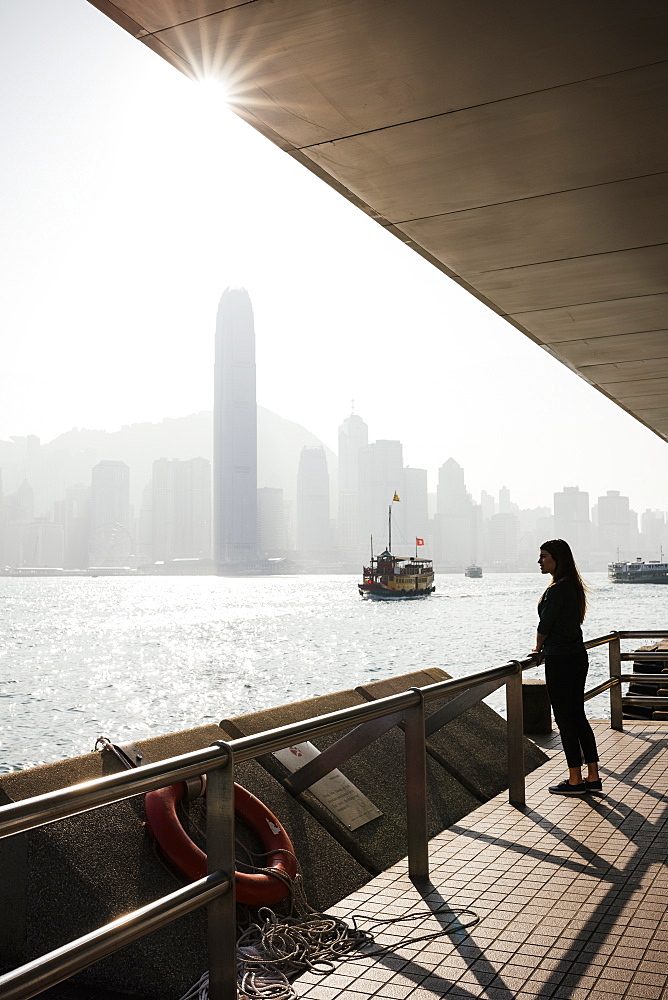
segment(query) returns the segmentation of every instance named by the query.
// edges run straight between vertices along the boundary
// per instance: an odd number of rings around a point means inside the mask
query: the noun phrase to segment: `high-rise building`
[[[0,470],[0,567],[6,566],[6,522],[7,520],[2,478],[2,470]]]
[[[504,571],[516,571],[518,562],[519,524],[517,514],[510,512],[495,514],[490,520],[488,527],[488,539],[486,549],[486,560],[497,569]]]
[[[511,501],[511,492],[505,485],[499,490],[498,507],[498,513],[512,513],[516,514],[520,507],[515,503]]]
[[[33,521],[35,514],[35,507],[34,492],[31,485],[25,478],[15,493],[10,495],[6,499],[7,518],[9,522],[24,522]]]
[[[401,442],[390,440],[380,440],[359,449],[360,522],[362,526],[362,537],[366,539],[368,545],[372,536],[375,553],[379,552],[386,547],[388,540],[388,509],[393,499],[394,494],[400,490],[403,482],[403,454]],[[405,502],[393,504],[393,518],[398,530],[396,538],[406,537],[405,520]]]
[[[259,553],[265,557],[274,557],[283,555],[286,545],[284,497],[283,489],[274,487],[260,487],[258,491],[258,545]]]
[[[214,389],[214,559],[219,568],[253,562],[257,557],[257,423],[254,316],[247,290],[227,288],[222,296],[217,312]]]
[[[642,554],[649,559],[660,559],[668,547],[668,535],[666,519],[663,511],[646,509],[641,516],[641,534]]]
[[[311,448],[303,447],[300,457],[297,480],[297,547],[300,557],[308,559],[326,558],[331,549],[329,495],[329,475],[324,448]]]
[[[629,498],[621,495],[619,491],[608,490],[605,496],[598,497],[598,547],[605,555],[607,559],[631,559],[636,557],[631,545],[632,537]]]
[[[449,458],[440,469],[437,493],[437,512],[434,522],[434,536],[435,558],[441,568],[460,572],[469,564],[478,561],[481,557],[481,541],[479,534],[481,515],[466,488],[464,480],[464,470],[453,458]]]
[[[498,512],[496,502],[493,495],[482,489],[481,494],[480,504],[482,511],[482,516],[484,521],[488,521],[494,514]]]
[[[154,561],[166,561],[174,559],[208,559],[211,553],[211,464],[201,457],[184,461],[163,459],[153,462],[152,497],[152,555]]]
[[[104,460],[92,468],[90,537],[89,542],[89,566],[121,566],[126,564],[134,549],[133,537],[131,533],[131,517],[129,483],[129,468],[124,462]]]
[[[338,477],[339,487],[338,510],[338,545],[345,558],[359,558],[362,551],[366,552],[366,541],[361,523],[359,481],[360,451],[368,446],[368,427],[359,415],[352,413],[343,422],[338,431]]]
[[[78,484],[67,489],[65,493],[65,499],[54,504],[55,514],[54,520],[62,526],[64,542],[64,567],[68,569],[84,569],[88,567],[89,551],[90,523],[91,488],[83,484]]]
[[[587,569],[591,550],[591,529],[589,499],[589,494],[580,491],[578,486],[569,487],[565,486],[562,491],[554,494],[554,527],[555,537],[562,538],[568,542],[580,567]]]

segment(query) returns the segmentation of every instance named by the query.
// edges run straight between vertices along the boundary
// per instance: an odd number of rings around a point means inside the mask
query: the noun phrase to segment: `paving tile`
[[[564,774],[557,734],[542,743],[552,747],[550,760],[527,779],[527,808],[520,812],[509,805],[502,794],[430,842],[433,891],[421,899],[406,874],[404,861],[377,878],[336,908],[344,916],[360,910],[367,914],[399,915],[428,901],[473,909],[481,919],[476,927],[429,941],[401,945],[400,951],[375,961],[361,958],[344,964],[325,980],[297,983],[298,995],[305,1000],[431,1000],[442,997],[493,1000],[616,1000],[659,1000],[667,984],[665,958],[668,947],[668,874],[664,868],[668,847],[668,804],[663,796],[668,774],[668,752],[663,744],[667,729],[635,724],[622,733],[613,732],[606,724],[594,723],[604,768],[606,794],[591,801],[558,799],[546,792],[547,785]],[[421,936],[417,927],[395,925],[378,936],[396,948],[401,937]],[[53,998],[48,1000],[103,1000],[99,998]]]

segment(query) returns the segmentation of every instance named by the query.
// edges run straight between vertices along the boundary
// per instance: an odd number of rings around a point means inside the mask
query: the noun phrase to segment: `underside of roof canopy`
[[[107,0],[89,1],[173,65],[196,79],[215,77],[225,82],[233,110],[399,238],[664,439],[668,441],[668,265],[667,240],[668,143],[666,139],[668,8],[656,0],[563,0],[559,3],[516,0],[503,4],[480,0]]]

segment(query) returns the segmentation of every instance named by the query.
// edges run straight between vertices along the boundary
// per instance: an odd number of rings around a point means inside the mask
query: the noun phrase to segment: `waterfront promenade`
[[[398,922],[376,935],[377,944],[391,946],[385,956],[364,958],[354,955],[326,976],[307,973],[294,983],[299,1000],[433,1000],[444,997],[499,999],[549,997],[595,1000],[660,1000],[668,995],[668,724],[626,722],[622,733],[611,730],[607,721],[594,724],[602,760],[603,794],[570,799],[549,794],[546,787],[566,774],[557,733],[538,740],[551,759],[526,777],[526,808],[514,808],[503,792],[430,841],[431,878],[427,884],[413,884],[407,876],[405,858],[329,911],[348,919],[355,913],[364,927],[375,920],[445,907],[473,910],[480,920],[476,925],[420,944],[394,946],[392,942],[437,931],[449,918],[429,915],[424,923]],[[64,983],[43,995],[53,1000],[123,1000],[118,993]]]
[[[526,777],[526,809],[513,808],[502,793],[430,842],[431,882],[420,888],[409,881],[404,860],[332,909],[337,915],[368,914],[378,919],[426,907],[470,908],[481,918],[473,928],[417,945],[400,947],[383,958],[351,959],[326,978],[308,973],[295,983],[298,996],[304,1000],[361,1000],[368,997],[398,1000],[434,1000],[443,996],[499,999],[548,997],[602,1000],[612,997],[657,1000],[668,994],[668,724],[626,723],[626,732],[615,732],[604,722],[595,725],[601,756],[604,794],[572,799],[549,794],[546,787],[567,773],[557,735],[540,741],[552,759]],[[434,916],[424,924],[398,923],[376,937],[380,944],[440,927]]]

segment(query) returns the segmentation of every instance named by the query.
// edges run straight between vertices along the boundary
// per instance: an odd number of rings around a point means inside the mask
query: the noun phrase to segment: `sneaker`
[[[556,785],[549,786],[549,792],[554,794],[571,795],[581,795],[587,793],[589,790],[586,783],[571,784],[568,780],[565,780]]]
[[[587,791],[602,791],[602,781],[600,777],[593,780],[589,780],[585,779],[584,783],[586,787]]]

